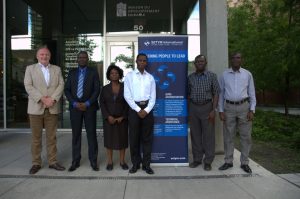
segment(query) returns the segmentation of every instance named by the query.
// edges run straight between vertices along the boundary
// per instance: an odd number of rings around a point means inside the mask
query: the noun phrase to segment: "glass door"
[[[113,63],[121,68],[124,72],[124,76],[130,71],[134,69],[135,67],[135,58],[137,54],[138,50],[137,40],[137,36],[108,36],[106,39],[106,56],[103,74],[106,74],[106,71],[109,65]],[[103,75],[104,79],[103,81],[106,85],[108,82],[105,75]]]

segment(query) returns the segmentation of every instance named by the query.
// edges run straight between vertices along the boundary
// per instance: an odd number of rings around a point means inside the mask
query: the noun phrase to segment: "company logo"
[[[150,41],[146,41],[147,43],[147,45],[145,44],[147,46],[151,45],[152,46],[181,46],[185,43],[182,41],[172,41],[156,40],[152,40]]]
[[[149,46],[150,45],[150,41],[145,41],[144,44],[145,46]]]
[[[124,3],[121,2],[117,4],[116,7],[116,16],[119,17],[126,17],[127,15],[127,8],[126,10],[127,5]]]

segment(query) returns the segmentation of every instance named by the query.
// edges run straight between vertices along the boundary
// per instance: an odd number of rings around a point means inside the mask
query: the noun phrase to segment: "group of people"
[[[106,169],[109,171],[113,170],[113,150],[119,150],[120,156],[120,166],[124,171],[129,169],[125,159],[125,153],[129,141],[132,166],[129,171],[135,174],[142,164],[142,169],[148,174],[154,174],[154,170],[150,167],[154,124],[153,109],[156,98],[156,87],[154,77],[146,71],[147,60],[147,54],[138,54],[136,58],[137,68],[127,74],[123,81],[123,70],[112,63],[107,69],[106,76],[110,83],[100,89],[100,82],[98,72],[93,68],[88,66],[89,57],[86,51],[79,52],[77,58],[78,67],[69,71],[66,83],[64,83],[60,67],[50,64],[51,52],[45,45],[37,50],[36,56],[38,63],[26,67],[24,82],[25,88],[28,94],[28,112],[32,134],[31,150],[32,156],[32,166],[28,173],[35,174],[41,169],[42,133],[44,127],[46,134],[47,156],[49,168],[61,171],[66,170],[57,160],[56,135],[58,120],[58,115],[61,111],[61,99],[63,92],[69,102],[69,107],[72,132],[72,161],[68,171],[73,172],[80,166],[81,154],[81,141],[83,122],[86,131],[88,146],[88,156],[91,168],[95,171],[99,171],[98,160],[98,144],[96,132],[96,113],[100,106],[103,118],[104,144],[107,155],[107,162]],[[190,168],[195,168],[204,162],[204,170],[211,170],[211,164],[214,160],[215,144],[214,124],[216,111],[218,111],[220,118],[224,124],[224,139],[225,163],[218,169],[225,170],[233,166],[234,136],[239,131],[242,146],[241,155],[241,168],[251,174],[248,157],[251,144],[251,135],[252,121],[256,103],[253,79],[251,73],[245,69],[241,68],[241,53],[236,53],[231,56],[231,67],[224,72],[218,82],[217,75],[206,69],[207,61],[205,56],[201,55],[197,56],[194,62],[196,71],[188,76],[189,113],[193,160],[190,164]]]
[[[251,146],[252,121],[254,116],[256,101],[254,83],[252,75],[249,71],[241,67],[242,63],[242,57],[241,53],[233,53],[230,57],[231,64],[230,68],[226,69],[220,77],[218,82],[217,75],[207,70],[207,61],[205,55],[198,55],[195,59],[194,63],[196,71],[188,76],[188,91],[189,101],[190,131],[192,146],[193,161],[189,165],[192,169],[204,163],[204,169],[208,171],[212,169],[211,164],[213,162],[215,153],[215,134],[214,129],[215,115],[218,111],[220,119],[223,123],[223,133],[225,157],[225,163],[218,170],[226,170],[233,167],[234,139],[237,131],[239,133],[241,145],[241,156],[240,160],[242,169],[248,173],[252,173],[248,158]]]
[[[31,153],[32,151],[32,166],[29,172],[31,174],[35,174],[41,169],[42,161],[41,157],[42,145],[42,132],[44,127],[46,134],[47,156],[49,168],[61,171],[66,169],[57,160],[56,135],[58,120],[58,115],[61,111],[60,109],[61,97],[64,92],[69,104],[70,117],[72,130],[72,161],[68,171],[73,172],[80,166],[81,154],[81,141],[83,122],[86,131],[88,146],[88,156],[91,168],[95,171],[99,171],[98,160],[98,144],[96,132],[96,114],[100,104],[103,117],[104,145],[107,150],[107,170],[113,170],[113,150],[120,150],[120,167],[125,170],[130,169],[125,161],[125,151],[128,146],[128,127],[129,131],[130,152],[132,163],[132,168],[128,171],[133,174],[139,169],[141,164],[144,171],[149,174],[155,173],[150,166],[152,146],[154,118],[152,110],[155,104],[156,96],[156,87],[154,79],[145,69],[147,65],[147,56],[144,54],[138,54],[136,61],[138,68],[126,75],[124,83],[121,82],[123,75],[122,69],[115,65],[110,65],[107,70],[106,76],[110,83],[102,88],[100,93],[100,82],[98,72],[93,68],[88,66],[89,57],[86,51],[79,52],[77,58],[78,67],[69,71],[66,83],[64,83],[60,67],[50,64],[51,52],[46,46],[42,46],[37,51],[36,56],[38,63],[26,67],[24,82],[25,88],[28,94],[28,111],[32,136]],[[142,145],[143,156],[141,156],[140,146]]]

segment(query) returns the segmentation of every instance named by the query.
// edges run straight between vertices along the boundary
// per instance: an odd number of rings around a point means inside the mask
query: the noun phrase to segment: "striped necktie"
[[[80,73],[78,81],[77,96],[79,98],[81,98],[83,95],[83,88],[84,74],[83,70],[80,70]]]

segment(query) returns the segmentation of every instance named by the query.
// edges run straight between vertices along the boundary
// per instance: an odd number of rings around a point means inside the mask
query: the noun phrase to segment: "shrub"
[[[284,146],[291,148],[295,148],[300,149],[300,117],[291,115],[285,116],[284,114],[268,111],[257,110],[255,114],[255,118],[253,124],[253,130],[252,137],[257,140],[266,141],[272,141],[277,142]]]

